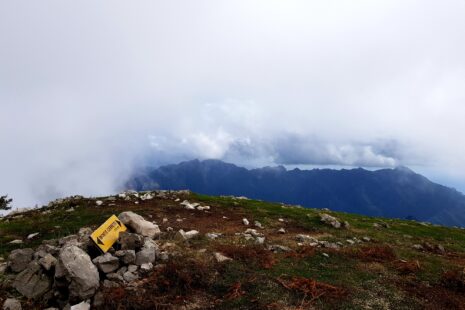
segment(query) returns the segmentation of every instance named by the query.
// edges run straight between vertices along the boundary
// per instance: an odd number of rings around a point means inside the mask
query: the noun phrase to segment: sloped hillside
[[[465,230],[438,226],[413,221],[376,218],[318,209],[309,209],[248,199],[244,197],[211,197],[183,191],[158,191],[142,193],[129,192],[115,196],[94,198],[72,197],[52,202],[47,207],[9,216],[0,220],[0,279],[0,305],[6,304],[9,310],[21,303],[22,309],[43,309],[49,307],[63,309],[234,309],[465,309]],[[123,234],[108,254],[102,255],[88,238],[90,233],[113,214],[118,215],[129,212],[143,216],[146,230],[141,230],[127,221],[129,232]]]

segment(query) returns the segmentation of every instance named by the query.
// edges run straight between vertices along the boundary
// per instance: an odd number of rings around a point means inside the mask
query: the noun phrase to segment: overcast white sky
[[[135,165],[156,165],[194,158],[217,158],[249,166],[268,164],[388,167],[407,165],[440,182],[465,190],[465,65],[465,1],[392,0],[386,1],[253,1],[83,1],[0,1],[0,193],[8,193],[21,207],[69,194],[104,194],[114,191]]]

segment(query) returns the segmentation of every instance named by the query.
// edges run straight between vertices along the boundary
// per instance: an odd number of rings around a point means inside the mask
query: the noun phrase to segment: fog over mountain
[[[348,1],[260,0],[142,1],[131,3],[123,1],[0,1],[0,109],[0,194],[9,194],[19,208],[70,194],[97,195],[117,191],[132,173],[149,164],[156,166],[193,159],[219,159],[249,167],[272,165],[311,165],[341,167],[391,168],[402,165],[413,167],[433,180],[465,190],[465,145],[460,137],[465,130],[465,57],[465,18],[465,2],[457,0],[433,1],[414,0]]]

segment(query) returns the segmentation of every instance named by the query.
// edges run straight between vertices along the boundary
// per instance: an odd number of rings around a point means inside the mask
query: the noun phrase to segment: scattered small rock
[[[71,306],[70,310],[89,310],[90,308],[90,304],[86,301],[84,301],[80,303],[75,305]]]
[[[421,251],[424,250],[423,246],[419,244],[414,244],[412,247],[417,250]]]
[[[242,221],[244,225],[248,226],[250,223],[247,219],[248,218],[243,218]]]
[[[20,302],[19,301],[19,300],[11,298],[7,298],[3,304],[3,310],[22,310],[22,307]]]
[[[143,201],[148,200],[150,200],[154,198],[154,197],[155,196],[150,193],[146,193],[144,194],[139,198]]]
[[[382,222],[380,223],[375,223],[374,222],[373,227],[379,229],[384,228],[389,229],[390,227],[390,225],[386,223]]]
[[[308,235],[299,234],[295,237],[296,241],[304,243],[318,243],[318,240],[315,238]]]
[[[217,262],[220,263],[228,261],[230,261],[233,259],[231,258],[230,258],[218,252],[217,252],[213,254],[215,255],[214,256]]]
[[[335,228],[341,228],[341,224],[338,220],[338,219],[330,215],[326,214],[321,214],[320,217],[321,222],[325,223],[327,225],[331,226]]]
[[[36,232],[38,233],[33,233],[28,235],[27,238],[29,240],[33,239],[34,238],[40,234],[41,233]]]
[[[213,240],[214,240],[220,237],[223,234],[217,233],[207,233],[206,236],[208,239]]]
[[[286,252],[291,252],[292,250],[292,249],[286,246],[280,245],[270,245],[268,248],[269,250],[275,252],[273,253]]]
[[[265,237],[256,237],[255,240],[256,244],[264,244],[265,240]]]
[[[140,266],[141,271],[144,273],[150,272],[153,268],[153,264],[151,263],[145,263]]]
[[[333,249],[337,249],[340,248],[340,245],[337,243],[326,241],[319,241],[318,243],[321,247]]]

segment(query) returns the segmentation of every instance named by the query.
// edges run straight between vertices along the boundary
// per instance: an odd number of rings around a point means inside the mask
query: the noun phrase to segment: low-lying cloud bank
[[[339,1],[328,3],[301,1],[252,1],[204,1],[188,2],[144,1],[130,5],[122,1],[95,2],[89,1],[48,3],[7,1],[0,4],[0,35],[3,47],[0,51],[0,146],[0,194],[7,193],[14,198],[17,206],[30,206],[59,196],[72,194],[99,195],[117,190],[131,171],[141,166],[166,164],[194,158],[215,158],[249,166],[260,166],[265,164],[391,167],[398,165],[419,166],[435,171],[436,180],[465,180],[465,146],[462,142],[465,89],[464,2],[451,0],[437,4],[423,1]]]

